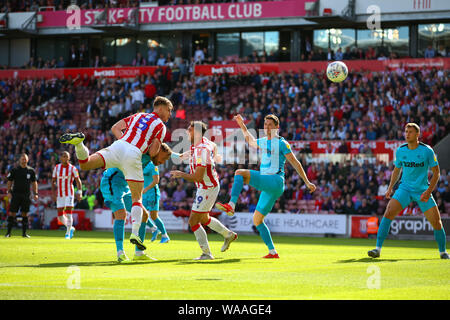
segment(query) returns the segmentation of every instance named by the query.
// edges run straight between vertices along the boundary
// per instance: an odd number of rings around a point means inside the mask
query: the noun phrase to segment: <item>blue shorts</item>
[[[132,204],[132,198],[130,193],[129,193],[124,196],[120,198],[118,198],[108,195],[104,195],[104,204],[109,208],[110,208],[113,213],[117,211],[122,209],[126,209],[126,211],[131,212]]]
[[[436,205],[436,203],[433,197],[433,195],[432,194],[427,202],[423,202],[420,200],[421,194],[424,192],[412,192],[399,187],[395,192],[393,196],[393,198],[399,201],[403,209],[407,207],[412,201],[415,201],[418,205],[422,212],[423,213],[425,212]]]
[[[262,192],[261,193],[255,210],[259,212],[265,216],[271,211],[275,203],[279,197],[283,194],[284,190],[284,179],[282,176],[275,174],[273,175],[261,174],[260,171],[250,170],[250,180],[249,185]]]
[[[143,206],[149,211],[159,211],[160,194],[151,189],[143,195]]]

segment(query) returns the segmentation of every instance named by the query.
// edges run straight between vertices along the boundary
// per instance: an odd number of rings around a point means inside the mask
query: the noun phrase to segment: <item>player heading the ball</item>
[[[130,238],[130,242],[145,249],[142,241],[139,237],[138,233],[142,217],[142,196],[144,181],[143,170],[141,160],[142,154],[148,153],[151,158],[157,155],[166,133],[166,127],[163,123],[168,121],[172,112],[173,106],[170,100],[164,97],[159,96],[153,101],[153,113],[137,113],[130,116],[119,121],[112,126],[111,131],[117,139],[113,144],[89,156],[89,150],[83,143],[85,137],[83,133],[67,133],[62,135],[59,140],[62,143],[74,144],[81,170],[88,170],[100,168],[117,168],[122,171],[130,188],[132,200],[132,207],[131,211],[132,223],[132,232]]]

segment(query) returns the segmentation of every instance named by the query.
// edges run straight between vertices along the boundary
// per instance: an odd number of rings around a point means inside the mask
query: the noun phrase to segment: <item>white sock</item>
[[[233,208],[234,211],[235,209],[235,205],[237,205],[233,202],[231,200],[228,204]]]
[[[65,216],[66,215],[61,215],[63,216],[59,216],[58,219],[63,225],[67,227],[67,220]]]
[[[75,152],[78,160],[86,160],[89,156],[89,151],[87,147],[82,142],[76,145],[75,146]]]
[[[271,249],[270,251],[269,249],[269,254],[275,255],[276,253],[277,255],[277,251],[275,249]]]
[[[157,227],[151,227],[150,230],[152,233],[156,231],[157,229]]]
[[[204,228],[201,225],[195,232],[194,230],[194,234],[199,244],[201,249],[202,249],[203,253],[210,254],[211,254],[209,245],[206,232]]]
[[[143,211],[141,206],[135,205],[133,205],[131,210],[132,230],[133,231],[131,231],[134,235],[139,236],[139,229],[141,225],[142,215]]]
[[[124,251],[123,250],[119,250],[118,252],[117,250],[117,254],[118,258],[121,254],[124,254]]]
[[[163,238],[167,238],[168,237],[167,233],[163,234],[160,236]]]
[[[67,214],[66,216],[67,226],[66,224],[67,229],[67,233],[69,233],[71,228],[72,228],[73,223],[73,219],[72,214]]]
[[[381,247],[376,247],[376,248],[380,253],[381,251]]]
[[[230,230],[225,227],[219,220],[213,217],[209,218],[211,219],[210,223],[207,225],[209,228],[225,237],[228,237],[230,232]]]
[[[144,253],[145,252],[138,249],[135,250],[135,255],[138,256],[142,256]]]

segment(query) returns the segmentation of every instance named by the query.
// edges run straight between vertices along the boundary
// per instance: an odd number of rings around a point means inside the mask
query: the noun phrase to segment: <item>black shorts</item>
[[[19,208],[21,211],[21,213],[28,213],[31,204],[30,195],[14,194],[13,193],[12,197],[9,211],[15,213],[19,212]]]

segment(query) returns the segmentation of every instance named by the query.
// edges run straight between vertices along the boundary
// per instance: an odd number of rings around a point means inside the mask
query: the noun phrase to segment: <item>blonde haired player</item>
[[[217,173],[215,169],[215,161],[218,157],[216,144],[204,137],[207,127],[202,121],[192,121],[188,128],[188,132],[191,143],[189,162],[190,170],[189,174],[176,170],[170,172],[172,177],[177,178],[182,178],[196,184],[197,190],[189,219],[189,224],[202,250],[202,255],[195,260],[210,260],[215,259],[211,253],[206,232],[202,224],[222,235],[225,239],[221,251],[223,252],[228,249],[232,241],[237,240],[237,234],[227,228],[217,219],[209,215],[219,193],[220,186]]]
[[[82,190],[82,183],[77,168],[70,163],[70,155],[66,150],[60,154],[60,163],[55,166],[53,170],[51,187],[53,199],[56,203],[58,220],[64,225],[66,226],[66,230],[65,239],[72,239],[75,229],[73,226],[73,222],[72,211],[74,207],[74,198],[75,196],[73,182],[76,182],[78,190]]]
[[[62,143],[74,144],[77,157],[82,170],[87,170],[101,168],[119,168],[123,173],[131,191],[132,203],[131,215],[132,219],[132,232],[130,236],[130,242],[138,246],[140,250],[145,250],[146,248],[139,236],[139,230],[143,213],[142,196],[144,181],[143,171],[141,159],[143,154],[148,153],[151,158],[157,155],[166,133],[166,126],[163,124],[169,120],[173,107],[171,102],[168,98],[157,96],[153,102],[153,113],[137,113],[130,116],[119,121],[112,126],[111,131],[117,139],[112,145],[97,152],[89,156],[89,150],[83,143],[85,137],[83,133],[67,133],[62,135],[59,140]]]

